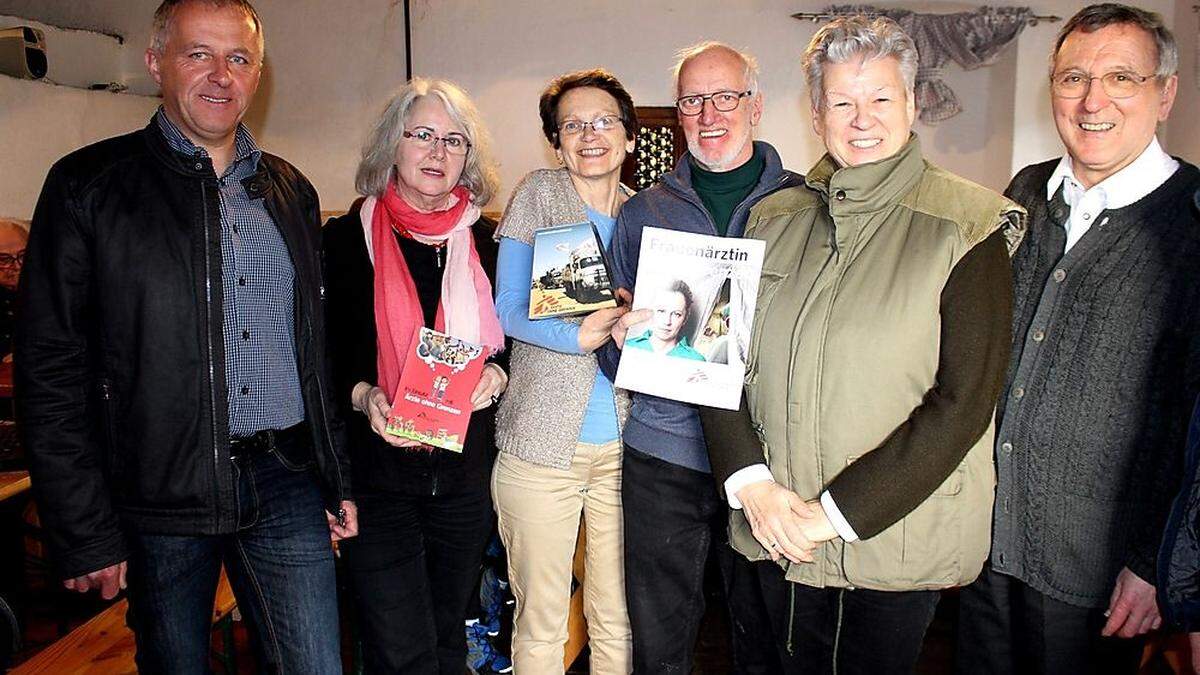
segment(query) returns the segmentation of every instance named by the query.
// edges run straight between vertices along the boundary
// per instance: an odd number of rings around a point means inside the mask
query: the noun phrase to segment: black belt
[[[289,445],[303,441],[308,431],[307,425],[302,422],[282,430],[267,429],[255,433],[249,436],[231,438],[230,453],[231,459],[246,457],[267,453],[282,445]]]

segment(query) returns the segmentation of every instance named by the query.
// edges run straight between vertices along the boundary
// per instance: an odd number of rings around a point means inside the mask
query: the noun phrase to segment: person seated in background
[[[23,263],[28,237],[28,229],[19,222],[11,219],[0,219],[0,356],[5,361],[11,361],[13,342],[15,301],[19,277]]]

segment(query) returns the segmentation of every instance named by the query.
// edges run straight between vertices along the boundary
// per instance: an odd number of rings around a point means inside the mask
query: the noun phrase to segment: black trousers
[[[353,591],[358,629],[362,640],[365,672],[382,674],[463,675],[466,659],[464,620],[471,594],[477,594],[482,553],[495,520],[486,483],[476,490],[448,495],[415,497],[392,493],[356,492],[360,535],[341,544]]]
[[[1138,672],[1144,639],[1101,638],[1101,630],[1106,621],[1103,609],[1077,607],[1051,598],[1013,577],[996,572],[988,564],[977,581],[961,590],[955,665],[958,675],[1072,675],[1078,673],[1105,675],[1132,675]]]
[[[925,633],[933,617],[940,595],[938,591],[887,592],[864,589],[815,588],[787,581],[784,571],[775,563],[767,561],[755,564],[770,618],[783,673],[790,675],[875,675],[913,673]]]
[[[698,628],[705,609],[703,586],[705,565],[710,552],[717,557],[731,620],[733,672],[741,674],[779,673],[764,607],[753,565],[731,549],[726,541],[727,505],[719,498],[713,476],[659,460],[626,445],[623,457],[622,490],[625,545],[626,595],[631,627],[635,674],[691,673]]]

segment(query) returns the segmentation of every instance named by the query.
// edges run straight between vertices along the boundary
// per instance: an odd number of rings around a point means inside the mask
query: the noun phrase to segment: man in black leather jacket
[[[357,532],[341,423],[334,414],[325,364],[319,255],[320,223],[316,191],[293,166],[260,150],[240,121],[258,86],[263,50],[261,21],[246,0],[166,0],[155,15],[154,38],[145,60],[163,93],[163,105],[144,130],[84,147],[51,168],[36,209],[21,283],[16,354],[17,409],[47,541],[67,589],[98,588],[107,599],[129,582],[130,622],[137,636],[139,668],[144,672],[206,672],[211,604],[222,562],[256,642],[264,670],[272,672],[340,672],[336,593],[330,541]]]

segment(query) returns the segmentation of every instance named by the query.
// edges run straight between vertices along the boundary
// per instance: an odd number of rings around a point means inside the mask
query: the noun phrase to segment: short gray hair
[[[418,77],[411,80],[392,96],[364,145],[355,180],[356,190],[361,195],[378,197],[384,193],[393,174],[397,147],[403,139],[403,132],[409,111],[417,100],[426,96],[434,96],[441,102],[451,119],[463,129],[470,146],[459,182],[473,194],[472,201],[481,206],[489,202],[498,190],[499,180],[490,147],[490,138],[477,108],[465,91],[451,81]]]
[[[1057,55],[1068,36],[1075,31],[1090,33],[1110,25],[1121,24],[1136,26],[1146,31],[1153,39],[1156,45],[1157,59],[1155,74],[1160,81],[1175,75],[1178,68],[1178,48],[1174,36],[1164,24],[1160,15],[1151,11],[1116,3],[1101,3],[1087,6],[1070,18],[1059,32],[1050,60],[1051,75],[1053,75]]]
[[[711,51],[725,51],[737,57],[743,64],[744,68],[743,75],[746,88],[753,93],[760,92],[758,79],[759,69],[757,60],[753,55],[718,41],[707,40],[692,45],[679,50],[675,56],[675,61],[672,67],[672,90],[675,96],[679,96],[679,84],[680,74],[684,66],[694,58]]]
[[[166,43],[172,21],[177,10],[182,6],[189,3],[196,3],[203,4],[213,9],[221,9],[232,8],[244,12],[253,22],[259,43],[260,51],[263,51],[265,45],[263,31],[263,24],[256,10],[248,0],[163,0],[154,15],[150,48],[155,52],[161,54]]]
[[[915,42],[894,20],[884,17],[871,18],[861,15],[836,18],[819,29],[811,40],[802,57],[802,65],[814,109],[821,109],[823,101],[823,68],[828,63],[846,63],[860,57],[866,60],[875,60],[892,57],[898,61],[908,96],[913,97],[919,57]]]

